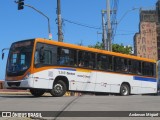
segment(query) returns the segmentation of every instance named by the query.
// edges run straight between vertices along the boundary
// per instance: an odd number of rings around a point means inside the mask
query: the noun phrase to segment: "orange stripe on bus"
[[[58,42],[53,40],[50,40],[39,38],[34,39],[37,41],[35,42],[42,42],[48,44],[56,45],[58,46],[71,48],[80,50],[84,50],[97,53],[103,54],[116,56],[125,58],[129,58],[131,59],[144,61],[148,62],[152,62],[156,63],[156,61],[151,59],[143,58],[142,58],[138,56],[129,55],[120,53],[112,52],[104,50],[103,50],[92,48],[81,46],[76,45],[72,44],[70,44],[62,42]]]

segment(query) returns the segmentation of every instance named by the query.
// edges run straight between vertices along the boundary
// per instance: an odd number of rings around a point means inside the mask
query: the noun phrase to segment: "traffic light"
[[[19,0],[18,3],[18,10],[22,10],[24,8],[23,4],[24,6],[24,0]]]

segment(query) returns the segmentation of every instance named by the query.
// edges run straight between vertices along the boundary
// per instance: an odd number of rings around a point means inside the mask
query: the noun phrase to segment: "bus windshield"
[[[8,61],[7,65],[6,72],[8,76],[13,76],[22,75],[27,71],[31,64],[32,53],[33,47],[33,41],[22,41],[24,42],[19,42],[13,43],[10,49],[9,55],[8,57]]]

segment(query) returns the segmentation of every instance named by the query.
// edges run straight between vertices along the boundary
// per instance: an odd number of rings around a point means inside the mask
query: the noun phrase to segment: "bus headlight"
[[[25,80],[29,78],[30,77],[30,73],[29,71],[23,79]]]

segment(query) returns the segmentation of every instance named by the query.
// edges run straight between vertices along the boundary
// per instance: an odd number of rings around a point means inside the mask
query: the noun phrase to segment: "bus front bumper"
[[[26,88],[32,88],[33,86],[33,82],[35,82],[31,79],[25,79],[25,80],[11,81],[9,81],[5,80],[4,87],[10,89],[26,89],[24,88],[28,89]]]

